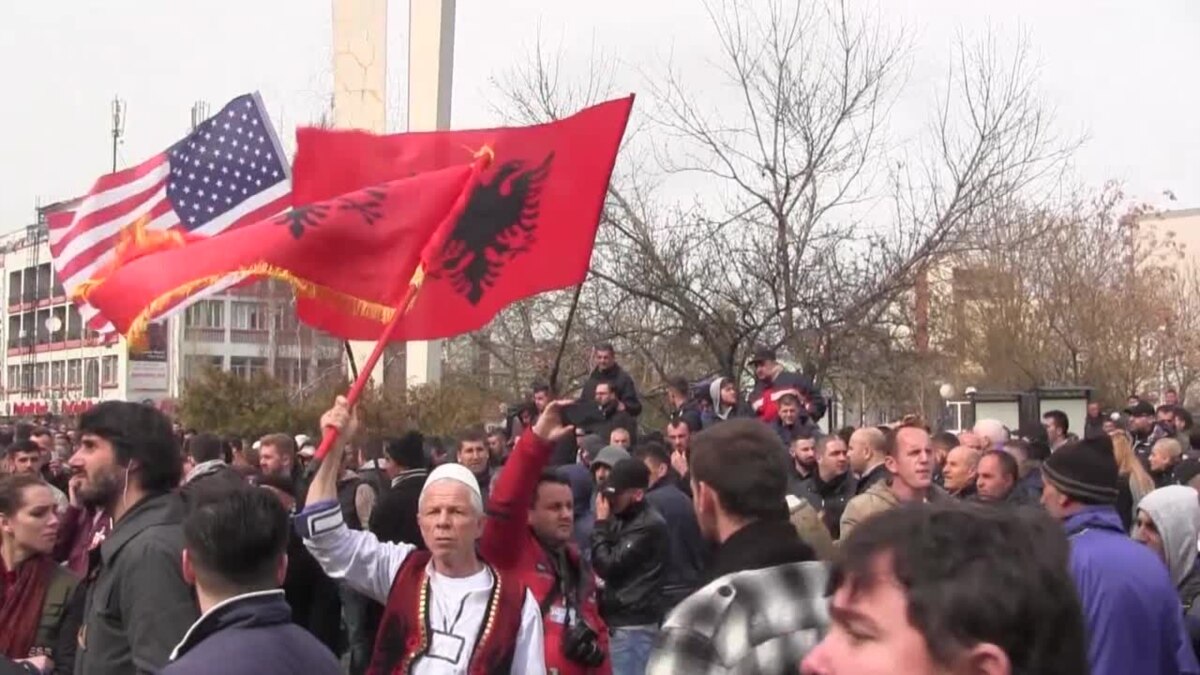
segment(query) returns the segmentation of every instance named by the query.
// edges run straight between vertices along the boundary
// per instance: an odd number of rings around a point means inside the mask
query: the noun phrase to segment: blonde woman
[[[1154,481],[1133,451],[1132,443],[1128,433],[1122,430],[1115,430],[1108,435],[1112,440],[1114,456],[1118,465],[1120,481],[1118,486],[1119,492],[1116,507],[1126,530],[1129,531],[1135,517],[1136,506],[1144,496],[1155,489]]]

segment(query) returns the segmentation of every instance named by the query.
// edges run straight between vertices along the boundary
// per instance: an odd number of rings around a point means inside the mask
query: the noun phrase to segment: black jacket
[[[885,463],[880,463],[872,469],[862,476],[858,478],[855,490],[855,496],[860,495],[864,493],[877,483],[885,480],[890,477],[890,473],[887,469]]]
[[[668,610],[699,587],[701,576],[709,555],[709,547],[701,534],[691,501],[669,477],[664,477],[652,486],[646,494],[646,501],[659,512],[668,525],[670,561],[664,575],[663,595],[666,602],[663,610]]]
[[[413,544],[422,550],[426,548],[417,522],[418,504],[419,496],[429,472],[424,469],[415,469],[402,472],[392,480],[392,486],[381,494],[372,512],[369,529],[379,540],[384,542]]]
[[[292,621],[309,632],[320,642],[332,651],[340,649],[341,625],[341,603],[337,583],[325,574],[316,560],[304,545],[302,537],[289,536],[287,549],[288,561],[286,575],[282,587],[286,601],[291,609]]]
[[[206,613],[188,632],[186,638],[176,647],[173,660],[161,671],[162,675],[197,675],[218,672],[232,675],[310,673],[317,675],[337,675],[342,672],[338,661],[330,651],[313,637],[291,621],[291,612],[280,590],[249,593],[228,600]]]
[[[680,407],[671,412],[669,418],[670,422],[674,423],[680,421],[686,423],[691,433],[698,433],[703,427],[702,415],[697,403],[693,401],[687,401]]]
[[[814,491],[822,501],[819,510],[823,516],[823,521],[834,541],[840,538],[840,524],[841,516],[848,503],[857,493],[857,481],[850,470],[836,477],[827,483],[821,480],[819,471],[813,473]]]
[[[605,582],[600,605],[602,615],[608,626],[613,627],[658,624],[664,615],[662,592],[663,583],[670,557],[668,527],[662,516],[646,502],[642,501],[632,505],[624,512],[596,522],[592,535],[592,564],[595,571]]]
[[[609,445],[612,429],[623,428],[629,432],[631,443],[637,444],[637,423],[633,416],[626,411],[619,410],[614,403],[602,409],[605,416],[604,420],[593,425],[587,432],[600,436],[603,440],[605,446]]]
[[[618,400],[624,404],[626,412],[635,417],[640,415],[642,408],[635,385],[631,377],[618,364],[614,364],[610,369],[603,371],[595,368],[584,383],[581,391],[580,400],[589,401],[594,400],[596,385],[602,381],[611,384]]]

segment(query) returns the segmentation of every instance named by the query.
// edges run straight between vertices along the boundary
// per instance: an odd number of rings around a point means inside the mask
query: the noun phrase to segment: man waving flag
[[[56,273],[67,295],[75,298],[87,327],[103,332],[112,331],[112,325],[95,307],[80,298],[79,290],[129,260],[128,256],[145,254],[155,249],[155,242],[193,240],[213,235],[267,218],[286,209],[290,201],[290,170],[258,93],[238,96],[168,149],[131,168],[99,178],[72,214],[52,217],[49,222],[49,242]],[[241,278],[233,275],[221,286],[227,286]]]

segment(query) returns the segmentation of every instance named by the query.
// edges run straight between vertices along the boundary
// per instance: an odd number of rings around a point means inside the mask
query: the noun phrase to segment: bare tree
[[[919,367],[894,368],[893,390],[928,385],[930,368],[942,368],[913,343],[912,288],[918,275],[945,258],[978,248],[992,206],[1023,198],[1041,199],[1040,189],[1053,183],[1075,143],[1056,143],[1049,115],[1037,101],[1025,42],[1006,59],[993,39],[960,46],[926,136],[913,144],[897,141],[888,117],[906,76],[905,36],[888,32],[874,16],[852,12],[844,2],[714,0],[706,5],[715,38],[718,82],[693,83],[675,69],[645,75],[649,101],[639,98],[634,127],[613,180],[587,283],[569,350],[579,376],[586,372],[586,340],[614,337],[627,347],[623,362],[646,382],[671,374],[739,373],[749,348],[760,342],[779,347],[832,386],[848,389],[878,377],[883,363],[899,357],[920,361]],[[614,71],[609,60],[596,65],[576,86],[565,84],[560,62],[537,47],[529,65],[497,81],[509,119],[526,122],[556,119],[609,95]],[[493,326],[491,346],[503,341],[514,363],[531,363],[506,341],[523,337],[530,349],[544,350],[548,337],[562,328],[565,295],[552,296],[532,314],[516,307]]]

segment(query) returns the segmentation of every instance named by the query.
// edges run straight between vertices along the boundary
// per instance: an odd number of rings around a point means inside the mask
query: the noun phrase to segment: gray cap
[[[603,465],[607,466],[611,469],[619,460],[630,458],[630,454],[621,446],[609,445],[600,450],[600,451],[592,461],[589,467],[594,470],[597,465]]]

